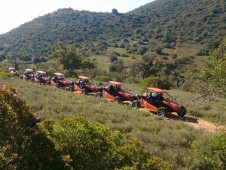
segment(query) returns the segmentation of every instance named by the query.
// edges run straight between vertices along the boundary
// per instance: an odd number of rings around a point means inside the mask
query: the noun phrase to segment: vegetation
[[[16,96],[16,91],[14,88],[1,85],[0,88],[0,94],[1,104],[0,109],[1,113],[0,122],[0,126],[2,131],[0,135],[1,139],[0,144],[0,169],[73,169],[120,169],[126,167],[135,167],[140,169],[144,167],[148,169],[153,166],[157,169],[170,169],[170,166],[165,163],[159,158],[151,158],[149,153],[143,147],[139,141],[135,139],[123,139],[122,135],[117,131],[111,132],[109,128],[99,124],[93,125],[85,119],[81,117],[74,120],[72,119],[64,119],[57,121],[44,120],[37,128],[36,124],[36,120],[30,109],[25,102]]]
[[[13,30],[6,34],[0,36],[0,60],[17,58],[23,61],[34,62],[42,62],[51,51],[53,44],[57,42],[71,44],[81,49],[85,54],[106,54],[106,50],[111,47],[117,47],[125,49],[127,54],[137,54],[142,55],[149,51],[160,57],[165,54],[165,50],[173,48],[177,36],[182,44],[190,43],[195,45],[189,47],[189,52],[195,51],[201,55],[208,55],[211,48],[216,48],[219,44],[225,34],[225,13],[224,0],[217,0],[213,1],[205,0],[157,0],[125,14],[118,13],[117,9],[113,9],[111,13],[94,13],[86,11],[78,11],[70,8],[58,10],[52,13],[35,19]],[[188,57],[189,54],[179,53],[180,57]],[[183,45],[179,46],[183,49]]]
[[[214,133],[208,131],[195,129],[186,125],[186,121],[199,121],[189,115],[203,118],[217,124],[225,125],[226,119],[225,95],[226,57],[225,41],[221,42],[225,33],[225,8],[224,0],[157,0],[123,15],[113,8],[112,13],[94,13],[69,9],[61,9],[57,11],[35,19],[8,33],[0,36],[0,67],[6,69],[0,69],[0,82],[8,85],[12,85],[17,88],[0,85],[0,129],[0,169],[157,169],[226,169],[225,132],[221,131]],[[134,110],[129,106],[117,105],[107,102],[103,99],[92,96],[85,96],[61,90],[48,86],[42,86],[10,77],[6,70],[7,67],[13,65],[21,71],[25,68],[44,69],[50,76],[53,72],[62,71],[73,78],[75,74],[86,75],[97,81],[105,82],[111,80],[123,81],[132,92],[139,94],[141,90],[149,86],[154,86],[170,90],[179,103],[183,103],[188,111],[188,117],[184,120],[174,121],[150,115],[151,113]],[[37,125],[37,117],[41,117],[43,121]]]
[[[69,71],[69,73],[72,73],[75,69],[88,68],[92,68],[94,67],[93,63],[92,63],[83,56],[81,52],[77,51],[79,50],[74,47],[75,46],[70,45],[56,44],[53,49],[50,57],[58,60],[59,64],[62,65],[63,69]]]
[[[36,115],[45,118],[52,119],[56,121],[66,118],[70,118],[74,119],[79,116],[83,116],[93,123],[98,122],[105,125],[114,131],[115,130],[125,133],[130,133],[132,137],[139,138],[154,160],[158,162],[159,158],[167,162],[174,169],[178,169],[192,167],[198,167],[202,165],[202,157],[193,155],[194,149],[194,142],[204,146],[208,146],[216,134],[205,131],[199,131],[192,128],[179,121],[175,121],[171,122],[161,118],[150,116],[150,113],[133,110],[131,107],[116,105],[113,103],[109,103],[100,98],[98,98],[91,96],[84,96],[57,89],[49,86],[42,86],[28,82],[13,78],[11,79],[0,79],[5,84],[11,84],[17,87],[19,96],[26,100],[31,105],[33,110],[38,114]],[[176,94],[172,94],[180,103],[184,101],[184,95],[189,96],[189,94],[185,94],[183,93],[178,96],[178,91]],[[216,113],[217,116],[222,116],[218,120],[225,120],[225,114],[220,115]],[[54,134],[50,134],[51,140],[54,140],[52,138]],[[47,129],[47,133],[52,132]],[[70,158],[66,157],[70,160],[72,155],[70,154]],[[131,85],[127,87],[131,89]],[[212,113],[214,108],[211,109]],[[67,155],[70,153],[64,153]]]
[[[206,88],[205,88],[207,92],[220,95],[221,96],[226,96],[226,78],[225,80],[226,74],[226,69],[225,71],[226,65],[226,41],[224,41],[221,46],[212,52],[209,58],[205,61],[204,65],[200,70],[200,78],[203,84],[205,84]]]

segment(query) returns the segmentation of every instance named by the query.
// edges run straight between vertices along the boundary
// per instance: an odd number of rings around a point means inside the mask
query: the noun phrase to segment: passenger
[[[162,103],[164,99],[161,93],[158,93],[152,92],[153,101],[153,105],[155,105],[156,107],[160,107],[164,104]]]
[[[40,80],[42,77],[42,75],[38,73],[37,75],[37,79]]]
[[[115,87],[114,89],[113,85],[110,85],[107,89],[110,94],[113,95],[114,95],[115,91]]]
[[[57,80],[57,76],[56,75],[52,78],[53,82],[55,82],[56,84]]]
[[[85,83],[81,78],[79,81],[79,86],[82,90],[85,86]]]
[[[151,104],[153,104],[153,99],[151,95],[151,93],[147,93],[146,98],[147,102]]]

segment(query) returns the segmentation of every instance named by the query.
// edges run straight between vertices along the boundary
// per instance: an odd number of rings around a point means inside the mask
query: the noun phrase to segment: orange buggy
[[[127,91],[129,91],[122,83],[114,81],[109,81],[107,86],[104,87],[102,92],[103,98],[104,96],[107,100],[112,101],[116,101],[118,103],[122,103],[127,101],[131,102],[137,98],[129,92]],[[125,89],[122,89],[123,88]]]
[[[50,84],[50,79],[47,75],[46,72],[42,71],[37,71],[35,75],[34,76],[34,82],[36,83],[45,84],[43,85],[47,84]]]
[[[19,75],[16,70],[15,68],[11,67],[9,67],[8,70],[10,74],[10,75],[14,77],[15,76],[19,77]]]
[[[83,76],[79,76],[79,78],[78,76],[79,80],[75,82],[74,86],[74,90],[86,95],[87,94],[95,92],[95,93],[99,91],[99,88],[91,81],[89,77]]]
[[[51,81],[50,85],[53,86],[57,87],[58,88],[62,88],[69,87],[71,83],[70,81],[65,78],[64,74],[60,73],[54,73],[54,76],[51,80]]]
[[[25,80],[29,81],[29,80],[33,81],[34,77],[34,71],[31,69],[25,69],[25,72],[19,77],[23,80]]]
[[[186,113],[186,108],[183,106],[179,105],[177,101],[172,98],[166,91],[158,88],[149,87],[146,92],[140,93],[142,94],[138,96],[138,100],[133,101],[132,106],[134,108],[139,108],[143,106],[145,108],[151,111],[156,113],[160,116],[163,116],[172,112],[177,112],[177,115],[181,117],[184,117]]]

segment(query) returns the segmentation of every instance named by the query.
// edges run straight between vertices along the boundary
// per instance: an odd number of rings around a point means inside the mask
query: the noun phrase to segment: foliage
[[[204,65],[200,70],[200,79],[205,85],[207,90],[211,93],[222,95],[226,95],[226,68],[226,41],[224,41],[222,45],[211,53],[211,54],[205,62]]]
[[[122,72],[124,68],[124,64],[123,60],[115,60],[114,62],[109,65],[109,72],[116,72],[121,73]]]
[[[110,132],[112,131],[110,129],[100,124],[92,125],[89,121],[82,117],[74,119],[66,119],[55,121],[45,120],[37,127],[35,126],[36,120],[30,109],[23,100],[19,99],[16,95],[16,90],[11,87],[0,85],[0,95],[1,103],[0,108],[1,112],[0,125],[2,131],[0,134],[0,169],[67,169],[71,168],[80,169],[119,169],[126,166],[133,166],[134,164],[139,167],[146,166],[146,161],[152,159],[148,151],[144,148],[139,140],[127,138],[129,136],[122,136],[119,131]],[[170,167],[162,160],[157,162],[152,166]]]
[[[199,162],[196,164],[194,164],[194,168],[198,169],[202,168],[203,169],[213,169],[215,170],[222,169],[222,170],[226,168],[226,133],[224,132],[221,133],[221,134],[217,136],[213,139],[206,145],[202,145],[199,141],[194,142],[192,146],[193,152],[195,149],[194,155],[194,159],[198,158],[196,157],[201,157],[202,159],[200,160],[198,159]]]
[[[162,44],[170,44],[175,41],[176,37],[179,37],[183,43],[195,43],[197,50],[202,46],[217,45],[217,41],[220,42],[225,34],[225,13],[224,0],[216,0],[212,1],[206,0],[195,0],[191,1],[185,0],[159,0],[147,4],[124,14],[119,14],[117,10],[113,8],[112,13],[97,13],[85,11],[78,11],[70,8],[66,9],[61,9],[54,12],[35,19],[5,34],[0,36],[0,60],[11,57],[26,61],[33,61],[33,58],[39,58],[50,54],[52,45],[57,42],[72,44],[78,48],[81,48],[86,54],[93,53],[103,54],[107,48],[120,44],[120,48],[125,48],[130,53],[137,53],[137,47],[131,46],[135,42],[142,44],[143,49],[138,48],[138,53],[143,54],[145,50],[144,49],[148,49],[153,42],[155,47],[162,47]],[[216,40],[216,42],[208,43],[212,40]],[[123,42],[125,38],[129,42]],[[160,54],[160,50],[155,51]]]
[[[150,156],[146,150],[142,147],[141,143],[137,140],[133,140],[127,141],[128,139],[121,140],[124,138],[118,131],[111,132],[110,129],[100,124],[93,125],[85,119],[82,116],[73,120],[71,119],[65,119],[56,122],[52,122],[48,120],[44,121],[41,125],[43,129],[47,133],[49,138],[54,142],[57,149],[61,151],[63,155],[68,155],[65,159],[70,167],[77,169],[119,169],[125,166],[131,166],[134,164],[139,167],[142,167],[149,157]],[[165,165],[162,160],[153,164],[157,166],[161,165]]]
[[[133,76],[142,77],[143,79],[151,75],[155,75],[157,73],[159,65],[159,63],[157,62],[155,57],[151,57],[151,56],[147,54],[142,57],[142,61],[133,63],[130,67],[130,71]]]
[[[224,0],[217,0],[213,1],[205,0],[194,1],[180,0],[158,0],[145,5],[132,11],[128,13],[133,19],[133,25],[135,30],[138,27],[142,27],[143,30],[146,30],[144,35],[148,36],[149,35],[153,38],[165,42],[170,42],[178,36],[179,36],[182,41],[186,41],[195,40],[199,43],[208,43],[209,39],[213,36],[217,40],[221,40],[225,34],[224,30],[225,26],[225,22],[223,22],[225,17],[225,13]],[[219,22],[217,26],[213,26],[215,22]],[[136,16],[137,20],[133,17]]]
[[[170,84],[167,79],[163,78],[155,77],[149,77],[145,79],[140,82],[140,85],[142,89],[146,89],[146,88],[151,86],[154,87],[165,89],[170,89]]]
[[[59,154],[55,150],[53,144],[47,139],[43,133],[38,130],[35,126],[36,120],[35,116],[32,114],[31,109],[27,106],[25,102],[16,96],[16,89],[12,87],[0,85],[0,102],[1,100],[0,109],[0,126],[1,130],[0,137],[0,169],[53,169],[58,168],[60,169],[64,167],[64,165]]]
[[[9,78],[10,77],[9,73],[5,70],[0,69],[0,77],[3,78]]]
[[[83,68],[93,68],[94,66],[90,61],[85,59],[85,58],[80,51],[73,46],[72,45],[56,44],[53,48],[53,50],[51,54],[51,58],[57,59],[60,65],[61,64],[63,67],[63,69],[68,70],[71,74],[73,70]]]
[[[37,113],[37,115],[43,118],[50,118],[56,120],[60,120],[63,118],[74,118],[81,115],[88,119],[90,122],[94,123],[98,122],[105,125],[111,129],[126,133],[130,133],[132,138],[133,137],[140,139],[151,155],[155,157],[159,157],[168,162],[172,167],[172,169],[188,169],[193,166],[196,162],[201,166],[201,162],[197,162],[203,158],[199,157],[192,160],[188,159],[194,157],[189,151],[193,142],[193,141],[200,140],[200,144],[204,146],[207,145],[214,134],[204,130],[198,130],[187,125],[183,120],[179,121],[166,120],[155,116],[150,116],[150,113],[132,109],[130,106],[120,105],[113,103],[106,102],[103,98],[99,98],[92,96],[85,96],[58,89],[48,86],[43,86],[36,84],[23,81],[13,78],[11,79],[0,79],[0,81],[6,84],[11,84],[17,87],[18,91],[18,95],[27,101],[31,105],[33,110]],[[211,104],[212,108],[210,111],[213,115],[207,114],[208,112],[202,109],[205,117],[211,116],[216,119],[215,122],[224,121],[225,123],[226,118],[224,112],[226,108],[224,107],[225,100],[224,100]],[[170,90],[170,94],[174,97],[176,97],[178,102],[184,104],[188,101],[190,101],[190,97],[191,93],[187,93],[177,90]],[[127,88],[132,90],[133,93],[139,94],[142,90],[135,84],[125,84]],[[196,119],[192,117],[191,121],[196,121]],[[185,121],[190,121],[189,116]],[[66,154],[65,159],[68,158]],[[98,74],[96,70],[94,72]]]

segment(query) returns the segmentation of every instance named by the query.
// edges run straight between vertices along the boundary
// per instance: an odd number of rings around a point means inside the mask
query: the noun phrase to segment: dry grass
[[[83,115],[92,122],[98,122],[104,124],[112,129],[131,134],[134,137],[141,139],[145,146],[150,152],[152,155],[159,156],[170,163],[174,169],[188,168],[193,163],[188,161],[189,153],[190,148],[193,142],[202,138],[205,142],[213,138],[214,134],[194,129],[179,121],[171,121],[155,116],[150,116],[150,112],[143,112],[133,109],[129,106],[121,105],[114,103],[107,102],[102,98],[91,96],[84,96],[80,94],[76,94],[61,90],[48,86],[43,86],[29,82],[26,82],[15,78],[13,79],[0,79],[1,83],[15,86],[18,90],[18,95],[25,100],[32,108],[36,112],[38,116],[51,118],[54,119],[60,119],[64,117],[76,117],[79,115]],[[171,94],[178,94],[178,97],[184,94],[173,90]],[[132,89],[137,87],[128,84],[128,87]]]

